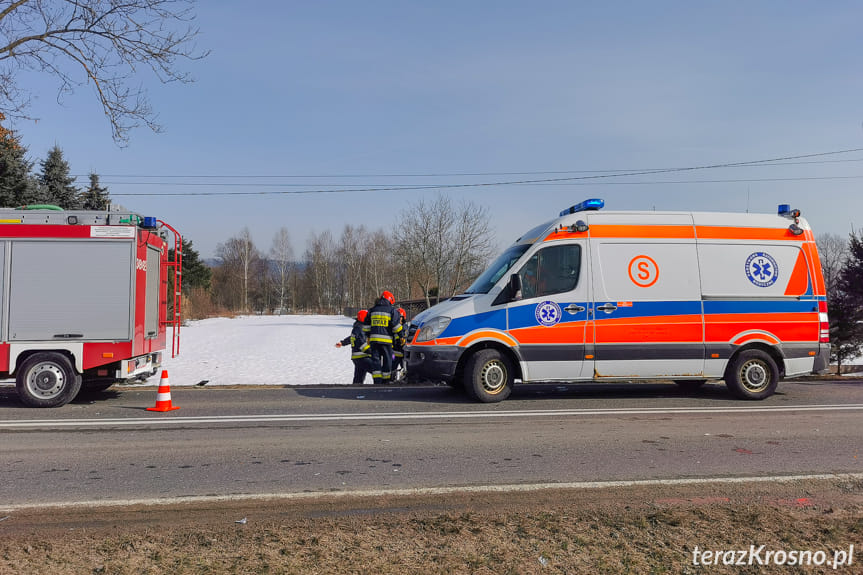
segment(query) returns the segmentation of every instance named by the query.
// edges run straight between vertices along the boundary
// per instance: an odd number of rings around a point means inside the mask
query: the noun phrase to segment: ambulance
[[[145,378],[157,372],[168,344],[167,327],[172,327],[171,342],[172,355],[179,353],[180,297],[168,317],[168,288],[170,283],[178,297],[181,289],[182,237],[173,227],[154,217],[143,217],[118,207],[104,211],[68,211],[52,206],[41,205],[23,209],[0,208],[0,378],[14,377],[19,399],[29,407],[59,407],[74,399],[81,389],[105,390],[115,382]]]
[[[780,379],[826,371],[829,360],[829,331],[824,282],[813,233],[800,211],[781,204],[777,214],[605,211],[602,199],[590,199],[563,210],[557,218],[529,230],[491,264],[465,292],[426,310],[412,320],[406,354],[410,379],[444,381],[482,402],[499,402],[509,396],[515,383],[642,380],[672,380],[685,388],[696,388],[708,380],[723,380],[732,394],[743,399],[763,399],[773,394]]]

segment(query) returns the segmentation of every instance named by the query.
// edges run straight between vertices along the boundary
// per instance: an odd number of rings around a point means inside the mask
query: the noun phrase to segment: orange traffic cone
[[[146,409],[150,411],[164,412],[181,409],[177,406],[172,406],[169,381],[167,370],[162,369],[160,381],[157,392],[156,405]]]

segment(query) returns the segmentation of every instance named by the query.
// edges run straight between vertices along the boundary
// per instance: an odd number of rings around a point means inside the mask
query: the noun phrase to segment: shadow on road
[[[736,399],[722,383],[707,384],[695,391],[686,390],[672,383],[618,383],[594,384],[541,384],[515,385],[512,393],[503,405],[516,401],[539,401],[554,399],[617,399],[621,400],[642,399],[687,399],[746,403]],[[341,399],[372,400],[384,402],[442,403],[447,404],[480,404],[467,396],[462,390],[442,385],[406,385],[374,386],[370,385],[334,388],[296,387],[296,394],[304,397]],[[784,395],[781,388],[773,397],[781,399]]]

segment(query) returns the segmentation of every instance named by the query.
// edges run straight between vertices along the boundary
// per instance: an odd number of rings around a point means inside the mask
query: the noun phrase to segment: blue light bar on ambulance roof
[[[779,204],[778,207],[778,215],[791,219],[797,219],[800,217],[801,213],[799,209],[791,209],[789,204]]]
[[[604,207],[604,199],[588,199],[578,204],[572,206],[560,212],[559,216],[562,216],[583,211],[594,210],[598,210]]]

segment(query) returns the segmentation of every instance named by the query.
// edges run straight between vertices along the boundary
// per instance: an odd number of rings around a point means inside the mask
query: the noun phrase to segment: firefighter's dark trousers
[[[371,342],[371,360],[374,365],[373,378],[374,383],[389,383],[391,378],[392,364],[392,345],[375,342]]]
[[[354,369],[353,384],[356,385],[363,385],[367,373],[373,373],[375,366],[371,358],[367,356],[368,357],[357,358],[353,358]]]

